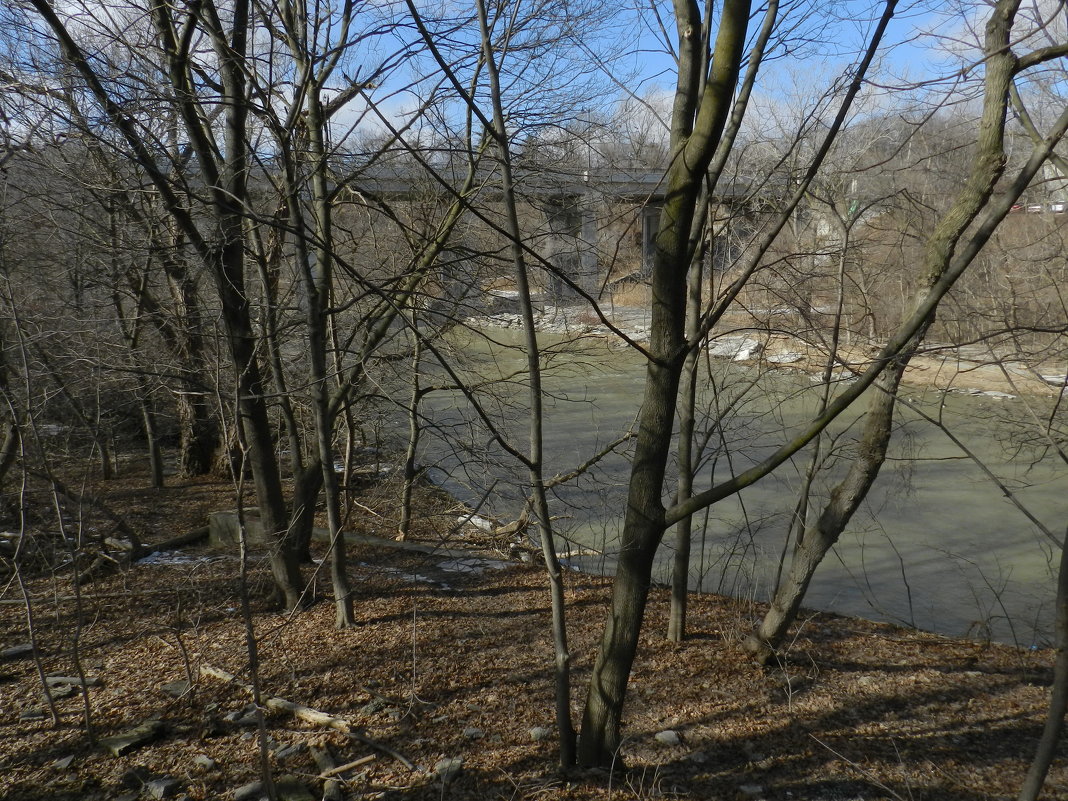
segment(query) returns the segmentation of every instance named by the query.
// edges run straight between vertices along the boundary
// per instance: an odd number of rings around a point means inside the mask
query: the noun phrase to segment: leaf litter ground
[[[762,606],[709,594],[692,599],[690,637],[682,646],[665,641],[667,593],[653,589],[625,713],[622,771],[561,774],[556,770],[548,597],[543,570],[517,561],[479,574],[443,569],[441,556],[356,545],[349,550],[359,626],[337,632],[332,604],[324,599],[298,615],[271,611],[266,600],[271,577],[261,553],[251,559],[252,616],[263,692],[349,721],[362,740],[270,710],[264,720],[268,759],[275,774],[296,774],[319,799],[323,786],[307,746],[327,749],[339,765],[368,758],[338,777],[345,798],[422,799],[869,799],[1006,799],[1015,797],[1040,732],[1048,698],[1053,653],[948,638],[872,622],[809,612],[781,662],[770,670],[753,667],[736,646]],[[224,799],[260,776],[260,737],[248,716],[249,694],[239,685],[199,675],[205,665],[251,680],[235,554],[206,546],[185,549],[179,558],[148,560],[82,587],[81,631],[69,572],[29,580],[45,674],[72,675],[75,631],[83,669],[102,684],[87,691],[95,736],[113,736],[151,718],[167,724],[163,736],[118,758],[87,742],[81,693],[56,701],[61,721],[21,719],[26,711],[45,706],[34,661],[21,657],[0,662],[0,799],[134,799],[146,777],[173,776],[189,799]],[[197,480],[155,491],[138,489],[144,480],[136,476],[96,487],[97,497],[122,513],[152,542],[204,524],[207,512],[233,505],[232,486]],[[570,572],[566,577],[573,670],[573,708],[578,715],[608,603],[609,585],[605,579]],[[364,507],[352,528],[380,535],[395,530],[393,491],[379,486],[357,498]],[[13,579],[0,595],[0,648],[27,642],[26,614]],[[497,559],[517,553],[488,535],[469,529],[448,542]],[[416,539],[432,540],[456,518],[431,498]],[[1068,756],[1063,742],[1044,798],[1068,800]],[[445,758],[462,758],[461,772],[444,786],[433,768]],[[193,677],[188,693],[174,699],[160,687]],[[329,592],[324,567],[311,582],[313,595]],[[663,745],[654,736],[665,729],[679,733],[679,744]],[[536,727],[551,731],[548,739],[533,739]]]

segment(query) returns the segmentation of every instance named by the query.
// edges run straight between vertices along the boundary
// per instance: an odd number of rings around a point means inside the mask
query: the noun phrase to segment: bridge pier
[[[597,249],[599,233],[594,198],[589,192],[575,195],[562,195],[545,199],[539,205],[545,217],[546,231],[539,248],[540,254],[551,266],[547,289],[549,296],[557,302],[580,297],[580,292],[596,296],[600,289]]]

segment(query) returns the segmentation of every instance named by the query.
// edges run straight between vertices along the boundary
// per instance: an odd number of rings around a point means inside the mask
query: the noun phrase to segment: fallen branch
[[[50,483],[55,491],[66,498],[77,507],[90,507],[98,511],[114,525],[116,530],[122,534],[137,546],[140,544],[137,534],[121,515],[116,512],[103,500],[93,495],[80,493],[68,487],[53,475],[43,471],[26,468],[30,475]]]
[[[278,697],[272,697],[266,699],[264,703],[268,709],[288,713],[299,719],[311,724],[339,731],[345,734],[350,734],[353,729],[352,724],[345,720],[321,711]],[[200,669],[201,674],[213,677],[229,683],[235,683],[251,694],[253,686],[239,680],[236,676],[224,670],[208,665],[203,665]]]
[[[320,773],[318,779],[327,779],[372,762],[377,759],[377,755],[371,754],[362,757],[342,765],[331,768]]]
[[[148,589],[139,589],[135,592],[128,591],[108,593],[84,594],[80,596],[70,595],[47,595],[33,596],[29,599],[34,603],[48,603],[105,600],[128,599],[144,596],[165,595],[174,596],[176,591],[172,588],[154,590]],[[6,599],[0,599],[0,605],[22,605],[26,603],[23,599]]]
[[[133,561],[143,558],[152,553],[172,550],[207,539],[209,535],[209,527],[206,525],[156,544],[143,545],[134,548],[135,555]]]
[[[416,770],[415,765],[403,755],[387,746],[368,737],[358,732],[351,731],[347,733],[349,737],[377,750],[393,758],[412,771]]]
[[[410,770],[415,770],[414,764],[400,753],[356,731],[354,725],[342,718],[272,695],[265,700],[264,705],[269,709],[288,713],[305,722],[338,731],[395,759]],[[235,675],[214,666],[204,665],[200,669],[201,674],[236,684],[252,695],[252,686],[239,680]]]

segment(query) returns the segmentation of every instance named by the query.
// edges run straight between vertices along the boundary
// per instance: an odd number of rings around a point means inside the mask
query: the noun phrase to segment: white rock
[[[661,744],[667,746],[678,746],[682,742],[679,733],[673,730],[665,730],[659,732],[654,735],[655,740]]]
[[[546,740],[550,737],[551,733],[550,729],[538,726],[530,729],[529,732],[530,736],[533,741],[542,741]]]
[[[708,346],[709,356],[738,360],[747,359],[760,352],[762,345],[756,340],[747,337],[731,336],[711,341]],[[743,353],[748,354],[743,357]]]
[[[443,783],[447,784],[455,779],[461,771],[463,766],[463,760],[460,757],[444,758],[435,763],[434,772]]]
[[[779,353],[770,355],[766,358],[768,362],[774,364],[791,364],[800,361],[804,358],[802,353],[789,351]]]
[[[742,362],[750,360],[756,357],[761,351],[761,347],[758,342],[754,347],[748,347],[740,349],[734,356],[733,361],[738,362]]]

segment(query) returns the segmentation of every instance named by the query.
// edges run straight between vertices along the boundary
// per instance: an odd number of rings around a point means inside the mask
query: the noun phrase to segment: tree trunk
[[[793,553],[789,570],[775,593],[769,609],[755,631],[744,641],[743,648],[763,664],[771,659],[794,621],[815,571],[828,551],[836,543],[855,512],[867,495],[885,460],[886,451],[891,437],[897,388],[907,359],[902,359],[889,368],[876,380],[857,453],[846,476],[833,490],[819,517],[810,525],[805,525],[800,539]]]
[[[679,75],[672,117],[672,162],[665,180],[667,189],[651,280],[652,300],[650,340],[643,404],[640,410],[617,573],[613,587],[612,605],[589,685],[577,760],[584,765],[612,765],[619,745],[619,726],[630,672],[637,647],[655,553],[665,531],[663,491],[680,381],[687,345],[684,334],[690,238],[702,179],[716,150],[727,119],[740,69],[750,14],[750,2],[729,0],[723,4],[713,60],[706,75],[701,68],[710,49],[700,33],[703,27],[698,6],[676,0],[675,9],[679,38]]]
[[[247,450],[247,460],[252,472],[260,518],[267,541],[271,543],[270,562],[275,583],[287,609],[294,609],[300,602],[303,586],[294,539],[288,532],[288,522],[279,467],[257,362],[255,358],[255,344],[246,307],[242,301],[236,274],[231,268],[222,274],[232,276],[230,281],[220,280],[220,294],[224,296],[223,312],[232,359],[237,373],[237,410],[243,445]]]
[[[543,397],[541,378],[541,354],[535,326],[528,271],[524,253],[511,159],[511,145],[503,105],[498,66],[485,0],[478,0],[477,9],[481,33],[481,44],[490,86],[493,137],[496,143],[505,204],[506,226],[523,321],[524,345],[529,384],[529,455],[525,458],[539,534],[549,582],[554,654],[555,706],[560,749],[559,763],[566,770],[575,763],[575,733],[571,711],[570,682],[571,654],[568,646],[563,575],[557,554],[547,498],[544,474]]]
[[[681,377],[678,459],[678,498],[688,498],[692,492],[696,460],[695,447],[696,404],[698,349],[694,346],[687,354]],[[673,565],[671,595],[667,638],[674,642],[682,642],[685,637],[689,585],[692,527],[693,515],[688,515],[676,524],[675,553]],[[698,248],[690,269],[687,298],[687,337],[692,343],[698,339],[702,306],[703,258],[705,248]],[[702,203],[702,213],[707,215],[707,204]]]
[[[146,398],[141,400],[142,418],[151,477],[151,487],[161,489],[164,485],[164,467],[158,439],[155,413],[151,406],[151,400]]]
[[[178,466],[178,474],[186,477],[206,475],[212,472],[216,464],[221,446],[220,430],[201,386],[194,386],[189,382],[183,382],[185,387],[176,394],[176,412],[179,431]]]
[[[795,617],[818,564],[837,540],[870,489],[884,461],[891,434],[894,405],[901,377],[912,355],[933,320],[933,310],[875,382],[876,393],[872,397],[858,452],[845,478],[834,490],[815,524],[805,528],[785,582],[777,590],[771,606],[760,626],[746,639],[744,647],[762,663],[771,658]],[[919,310],[937,285],[943,282],[961,238],[986,206],[1004,168],[1004,121],[1016,58],[1007,47],[1018,0],[1001,0],[986,25],[985,51],[989,56],[986,67],[983,115],[973,167],[965,184],[927,240],[924,255],[924,285],[911,302],[910,309]]]
[[[1056,650],[1053,684],[1046,721],[1033,761],[1019,793],[1018,801],[1036,801],[1044,783],[1050,766],[1056,754],[1057,744],[1064,729],[1066,713],[1068,709],[1068,530],[1066,530],[1062,544],[1058,575],[1056,602],[1055,646]]]
[[[317,455],[304,468],[294,479],[294,490],[290,528],[290,535],[293,540],[295,553],[299,561],[309,564],[312,560],[310,546],[313,532],[316,509],[319,495],[323,487],[323,470]]]
[[[412,501],[415,484],[418,476],[417,461],[420,437],[422,429],[420,414],[420,402],[423,394],[420,385],[420,377],[422,350],[422,343],[418,335],[415,335],[412,356],[412,390],[407,411],[408,427],[408,440],[406,448],[397,539],[403,541],[407,539],[410,533],[412,518]],[[413,313],[410,324],[414,330],[417,325],[417,319]]]
[[[219,224],[220,243],[214,263],[208,265],[216,281],[232,363],[236,374],[238,421],[248,453],[262,525],[268,542],[272,543],[270,560],[273,577],[287,608],[296,608],[300,602],[303,586],[292,537],[288,536],[288,523],[280,473],[257,354],[257,342],[251,322],[250,301],[245,287],[244,264],[245,255],[244,216],[248,196],[247,123],[249,104],[246,98],[245,51],[249,31],[249,2],[240,0],[233,5],[231,37],[226,36],[214,8],[209,5],[205,17],[219,62],[223,89],[225,149],[213,195],[214,207]],[[181,87],[187,83],[184,71],[176,84]],[[180,62],[172,64],[172,70],[184,67]],[[188,124],[202,124],[198,118]]]
[[[675,405],[682,363],[679,357],[662,365],[656,357],[681,351],[684,310],[681,296],[676,281],[674,287],[658,285],[654,274],[654,301],[651,349],[653,356],[647,366],[646,390],[638,421],[638,436],[633,458],[626,514],[610,611],[589,685],[579,744],[578,760],[581,765],[609,766],[615,762],[619,741],[619,728],[627,685],[636,650],[650,583],[653,560],[665,528],[661,498],[674,419]]]

